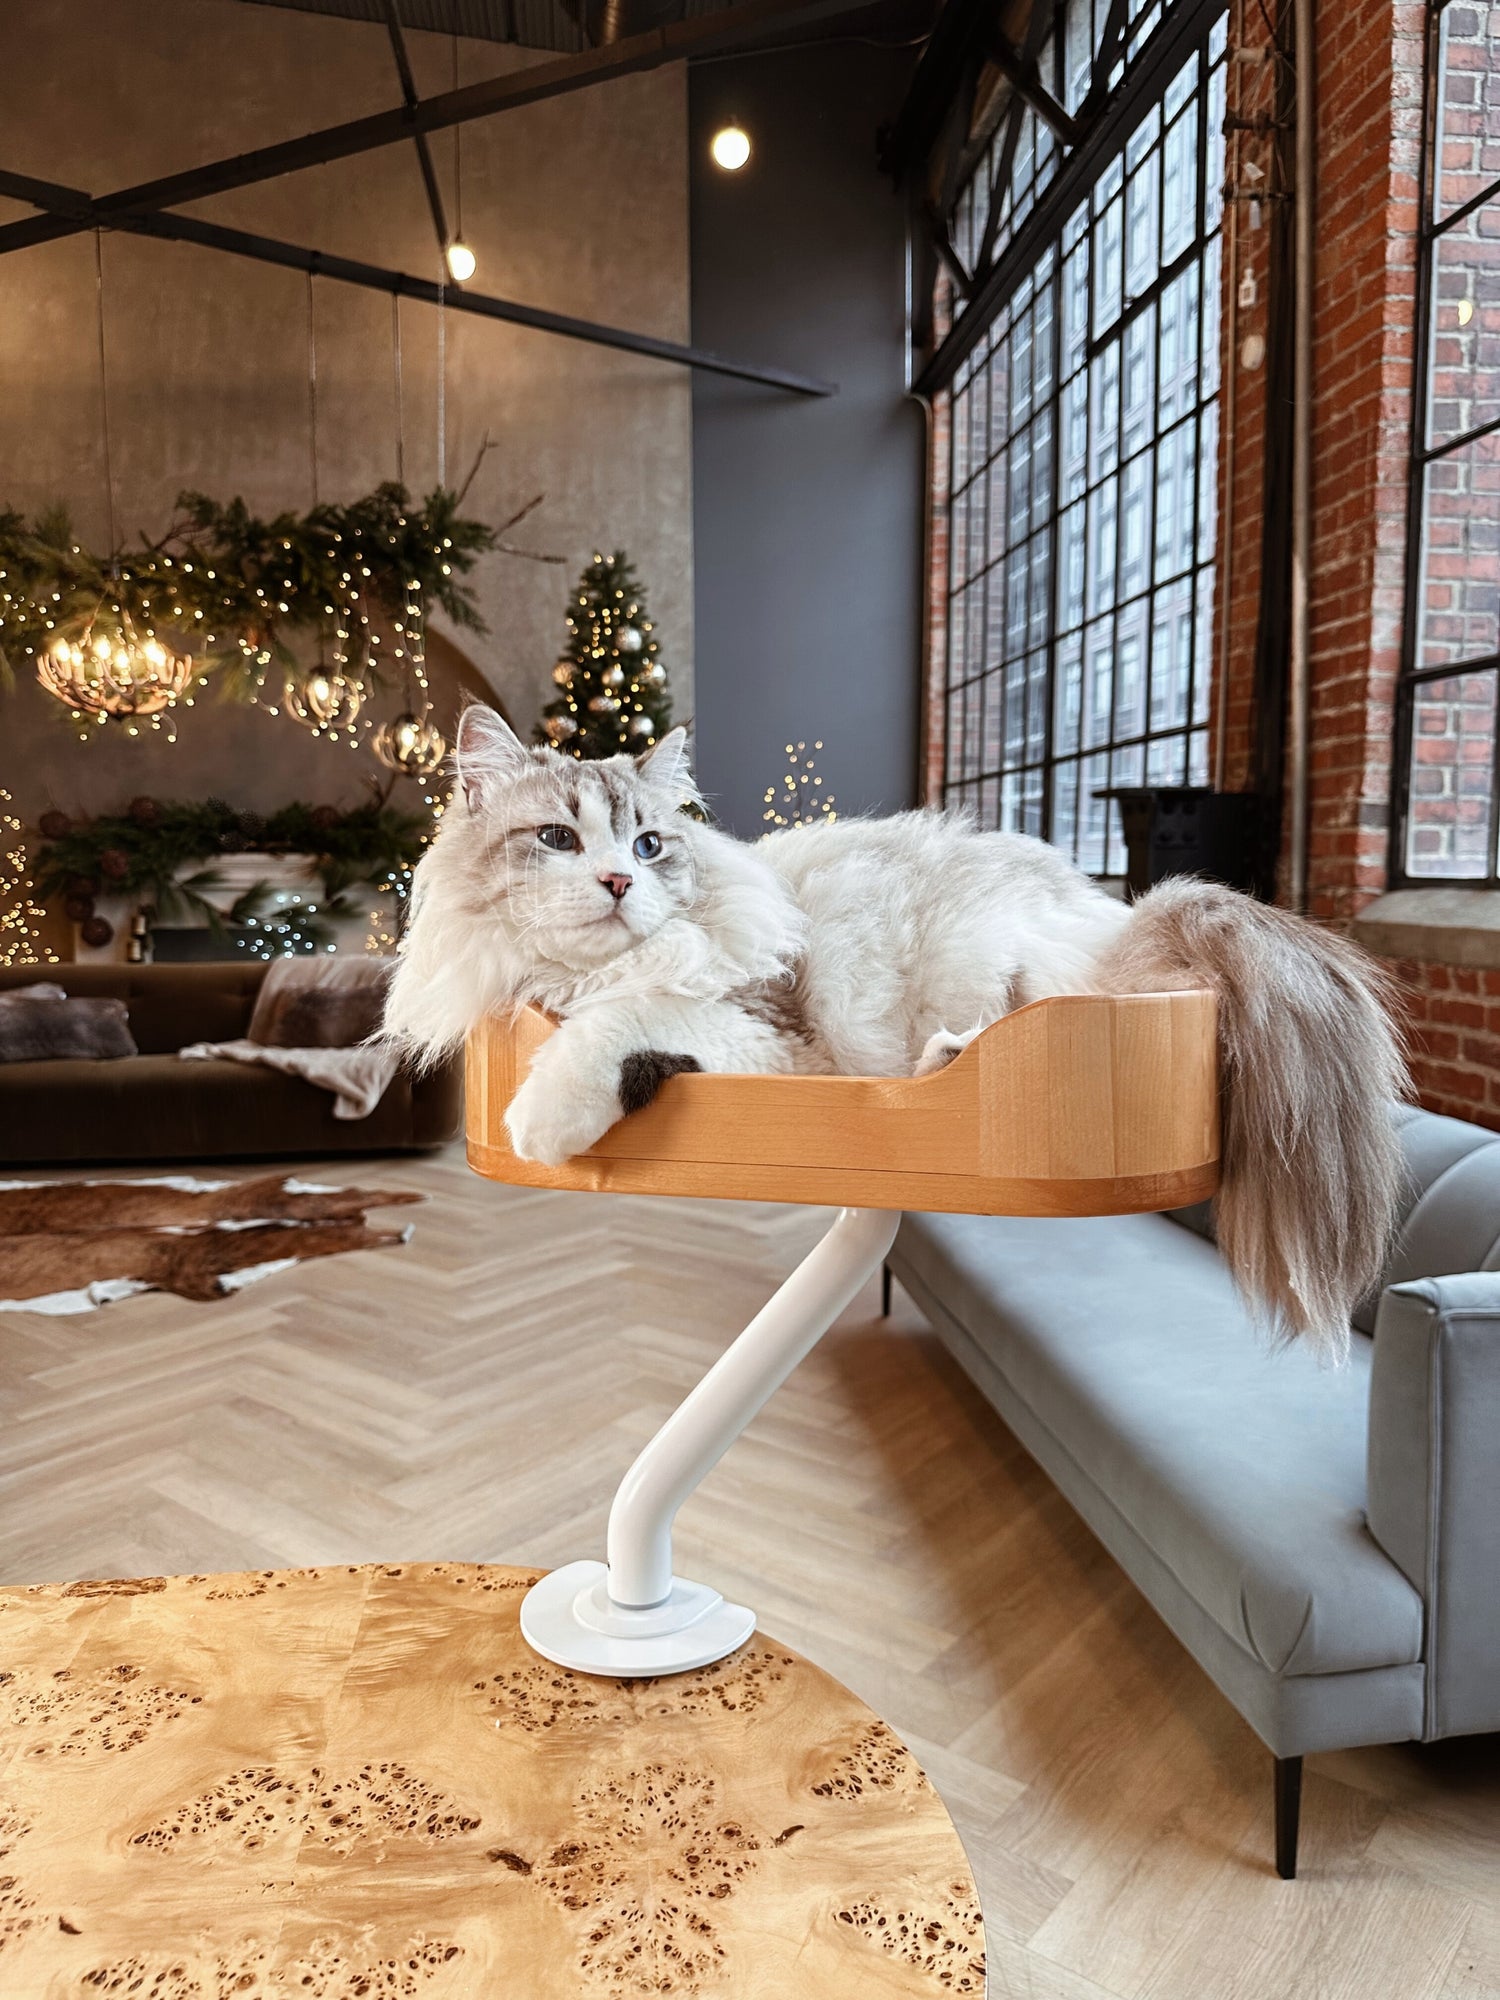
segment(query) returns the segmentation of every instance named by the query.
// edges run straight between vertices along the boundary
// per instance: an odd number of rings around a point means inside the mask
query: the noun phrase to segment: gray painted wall
[[[900,104],[912,56],[851,42],[692,68],[689,107],[693,338],[702,345],[837,380],[840,394],[819,403],[699,375],[693,382],[696,708],[699,775],[724,821],[743,836],[763,832],[764,792],[782,779],[787,742],[824,740],[816,765],[841,812],[901,808],[915,799],[923,590],[924,416],[904,394],[903,208],[874,163],[875,132]],[[710,135],[733,116],[751,135],[755,150],[747,168],[731,176],[711,164]]]

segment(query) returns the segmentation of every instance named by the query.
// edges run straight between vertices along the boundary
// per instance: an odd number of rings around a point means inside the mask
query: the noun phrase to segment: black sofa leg
[[[892,1301],[892,1274],[888,1265],[883,1265],[881,1283],[881,1317],[890,1317]]]
[[[1276,1759],[1274,1780],[1276,1869],[1282,1880],[1293,1880],[1296,1876],[1303,1761],[1301,1756]]]

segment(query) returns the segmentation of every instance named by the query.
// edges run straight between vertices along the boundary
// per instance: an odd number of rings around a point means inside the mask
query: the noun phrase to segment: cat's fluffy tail
[[[1390,1109],[1408,1088],[1404,1061],[1390,1012],[1390,986],[1379,966],[1354,944],[1309,922],[1214,884],[1183,877],[1165,882],[1143,897],[1096,970],[1106,990],[1137,992],[1203,985],[1218,995],[1224,1126],[1221,1187],[1216,1210],[1218,1243],[1250,1307],[1285,1335],[1307,1335],[1334,1358],[1347,1353],[1350,1312],[1382,1272],[1396,1216],[1402,1166]]]

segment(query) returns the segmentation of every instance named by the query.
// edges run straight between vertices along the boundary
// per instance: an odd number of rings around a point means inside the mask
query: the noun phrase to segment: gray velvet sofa
[[[1302,1755],[1314,1751],[1500,1731],[1500,1134],[1409,1108],[1399,1114],[1411,1185],[1403,1225],[1381,1291],[1358,1312],[1350,1365],[1332,1371],[1297,1349],[1271,1349],[1241,1307],[1213,1242],[1207,1209],[1087,1221],[908,1215],[888,1264],[961,1365],[1275,1757],[1277,1869],[1294,1875]]]

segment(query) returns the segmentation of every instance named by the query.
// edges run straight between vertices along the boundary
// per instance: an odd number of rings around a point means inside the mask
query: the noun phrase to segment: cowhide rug
[[[220,1299],[305,1259],[405,1242],[412,1229],[373,1229],[366,1223],[366,1210],[422,1201],[420,1193],[329,1187],[271,1174],[240,1181],[205,1181],[179,1175],[146,1179],[54,1182],[0,1181],[0,1309],[72,1315],[154,1288],[200,1302]]]

